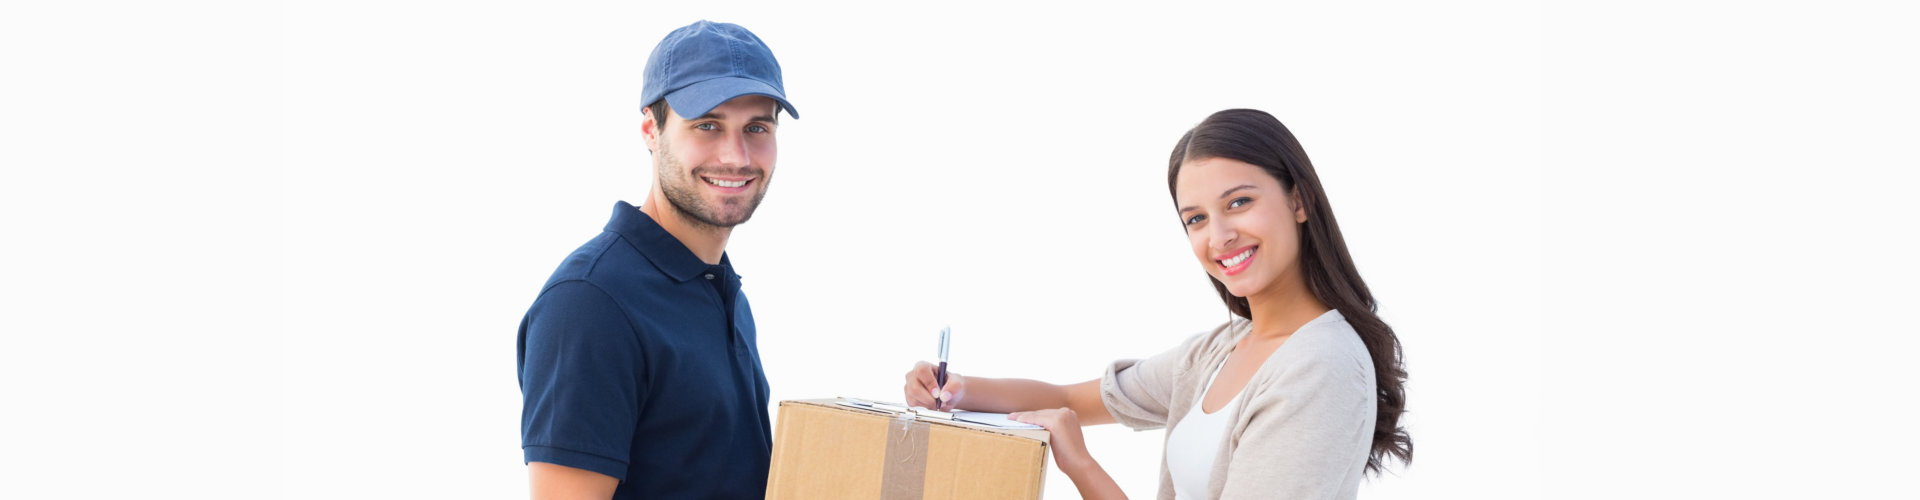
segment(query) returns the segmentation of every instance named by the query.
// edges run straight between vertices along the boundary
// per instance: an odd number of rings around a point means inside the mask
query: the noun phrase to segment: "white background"
[[[0,201],[4,225],[4,497],[203,496],[524,498],[513,343],[520,318],[559,259],[600,230],[615,200],[643,200],[651,171],[637,127],[644,57],[667,31],[701,18],[747,25],[775,49],[801,119],[782,119],[779,163],[767,201],[728,247],[752,297],[774,400],[846,395],[898,399],[903,371],[933,353],[936,330],[953,324],[955,371],[1068,383],[1091,379],[1112,359],[1149,356],[1225,318],[1177,226],[1164,185],[1165,157],[1179,134],[1215,110],[1244,106],[1273,112],[1292,128],[1314,160],[1359,267],[1405,346],[1414,464],[1365,483],[1362,498],[1866,497],[1912,495],[1900,479],[1916,464],[1909,399],[1914,238],[1915,19],[1867,2],[1792,7],[1733,2],[1614,2],[1590,8],[1519,2],[1162,6],[1136,11],[1030,2],[947,6],[436,2],[347,2],[10,5],[0,9],[0,52],[9,90],[0,94]],[[1092,452],[1135,499],[1155,492],[1161,433],[1089,428]],[[1065,476],[1051,473],[1048,498],[1076,497]]]

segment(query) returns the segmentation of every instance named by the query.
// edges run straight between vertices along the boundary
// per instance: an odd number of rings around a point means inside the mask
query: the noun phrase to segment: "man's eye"
[[[1184,225],[1190,226],[1199,223],[1205,219],[1205,215],[1195,215],[1188,218],[1184,221]]]
[[[704,123],[696,124],[694,128],[705,131],[709,131],[716,130],[717,126],[715,124],[708,122],[710,123]]]
[[[1230,202],[1229,207],[1233,208],[1241,206],[1251,202],[1251,198],[1242,197],[1234,199]]]
[[[763,125],[753,125],[749,126],[747,130],[751,133],[765,133],[770,131],[770,129]]]

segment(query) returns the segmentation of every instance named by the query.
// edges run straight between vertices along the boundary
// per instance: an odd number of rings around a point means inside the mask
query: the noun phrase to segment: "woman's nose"
[[[1210,236],[1212,250],[1216,251],[1216,253],[1233,249],[1237,240],[1238,232],[1229,224],[1219,223],[1223,221],[1217,221],[1209,226],[1208,231],[1213,232]]]

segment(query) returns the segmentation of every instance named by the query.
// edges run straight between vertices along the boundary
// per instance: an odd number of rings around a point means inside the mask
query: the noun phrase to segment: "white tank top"
[[[1214,413],[1208,414],[1203,411],[1205,396],[1224,365],[1224,361],[1209,377],[1207,386],[1202,392],[1201,400],[1195,402],[1190,411],[1169,434],[1166,446],[1166,462],[1176,494],[1176,500],[1199,500],[1208,498],[1208,484],[1215,459],[1228,429],[1232,423],[1230,417],[1240,398],[1237,394],[1224,406]]]

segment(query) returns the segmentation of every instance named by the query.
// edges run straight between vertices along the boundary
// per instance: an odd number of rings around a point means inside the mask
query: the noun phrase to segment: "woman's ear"
[[[1307,216],[1304,202],[1299,195],[1297,186],[1290,191],[1289,202],[1290,208],[1293,210],[1296,223],[1305,223],[1307,220]]]

